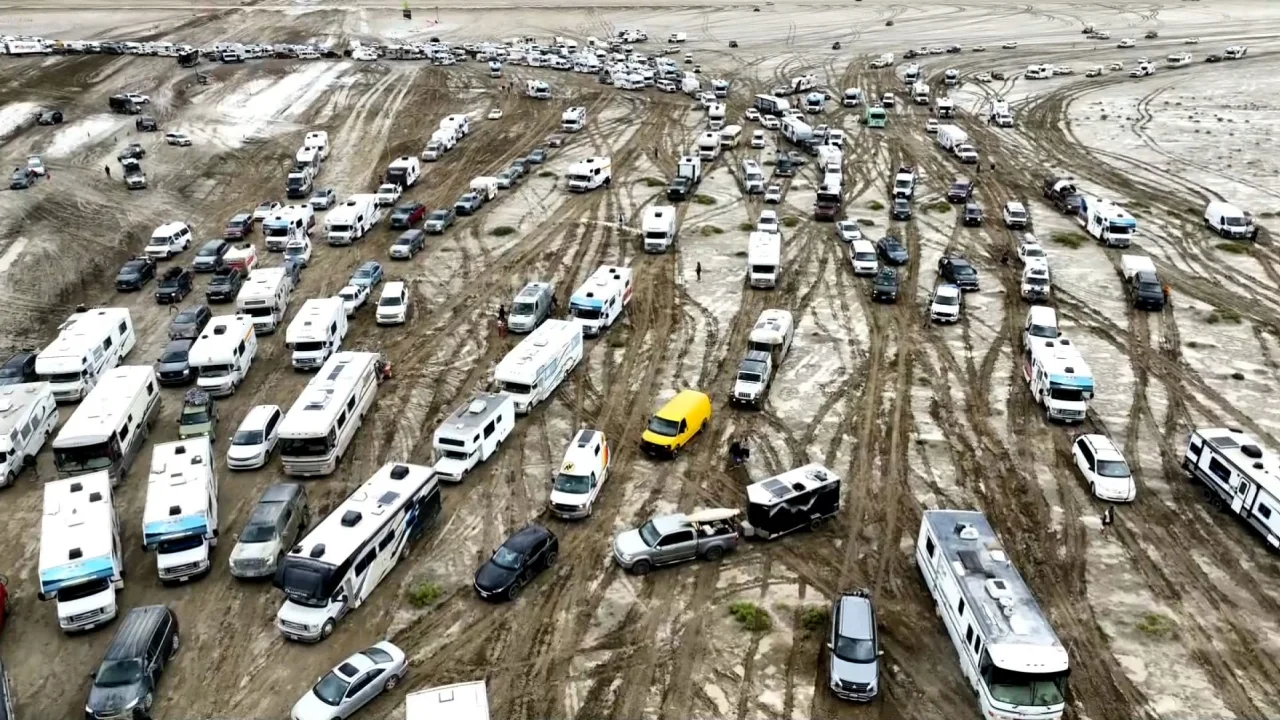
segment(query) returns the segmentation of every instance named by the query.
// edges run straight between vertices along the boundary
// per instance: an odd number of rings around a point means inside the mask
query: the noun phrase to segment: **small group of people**
[[[735,437],[731,442],[729,448],[729,452],[731,464],[735,467],[745,464],[750,459],[750,450],[745,438],[739,438]]]

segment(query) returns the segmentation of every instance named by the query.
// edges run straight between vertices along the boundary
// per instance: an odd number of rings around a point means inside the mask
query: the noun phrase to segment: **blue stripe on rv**
[[[52,593],[62,588],[83,583],[91,580],[112,578],[115,573],[115,567],[110,555],[85,559],[41,571],[39,577],[41,591],[45,593]]]
[[[1049,378],[1051,386],[1058,386],[1075,388],[1092,391],[1094,387],[1094,382],[1092,377],[1086,376],[1074,376],[1051,374]]]
[[[150,545],[170,539],[206,533],[208,529],[208,522],[204,513],[180,517],[169,520],[159,521],[144,524],[144,544]]]

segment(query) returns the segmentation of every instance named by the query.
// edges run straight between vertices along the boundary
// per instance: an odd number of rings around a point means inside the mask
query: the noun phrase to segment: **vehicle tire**
[[[151,720],[151,708],[154,701],[152,693],[149,693],[143,697],[138,706],[138,709],[142,718],[146,720]]]
[[[811,520],[808,528],[810,532],[816,532],[820,530],[826,518],[822,517],[818,517]]]
[[[332,635],[336,624],[331,618],[322,625],[321,632],[321,639],[326,639]]]
[[[651,565],[649,561],[645,560],[640,560],[632,565],[631,571],[633,574],[642,576],[647,574],[651,569]]]
[[[400,675],[393,675],[388,678],[384,684],[383,691],[388,692],[394,689],[398,684],[401,678]]]
[[[723,557],[724,551],[722,547],[718,546],[712,546],[705,552],[704,557],[706,560],[714,562],[719,560]]]
[[[15,483],[16,479],[16,471],[11,470],[7,473],[4,487],[10,487]]]
[[[180,634],[175,633],[172,640],[170,653],[169,658],[171,659],[176,656],[180,648]]]
[[[556,550],[552,550],[552,551],[548,553],[544,561],[544,565],[546,568],[550,568],[554,566],[558,558],[558,553]]]
[[[1089,492],[1092,497],[1097,498],[1096,488],[1094,483],[1091,482],[1089,485]]]
[[[521,591],[521,582],[517,579],[508,590],[506,594],[508,600],[513,601],[517,600]]]

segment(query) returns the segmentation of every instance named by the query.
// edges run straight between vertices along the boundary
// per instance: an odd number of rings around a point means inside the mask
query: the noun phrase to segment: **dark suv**
[[[133,608],[121,621],[94,678],[85,707],[85,720],[97,720],[101,718],[123,718],[150,719],[159,678],[179,649],[180,644],[178,620],[173,611],[161,604]]]
[[[116,287],[118,291],[128,291],[141,290],[144,285],[155,277],[156,271],[156,261],[151,257],[139,256],[128,261],[121,267],[116,279]]]
[[[189,364],[189,350],[194,343],[193,339],[177,339],[169,341],[154,367],[161,385],[182,385],[188,383],[193,377]]]
[[[980,289],[978,272],[966,258],[956,255],[940,257],[938,267],[940,276],[944,281],[955,285],[963,291],[975,291]]]
[[[38,377],[35,370],[36,353],[24,350],[13,355],[0,366],[0,386],[10,385],[33,382],[37,381]]]
[[[252,214],[247,212],[241,212],[233,216],[227,223],[224,229],[224,238],[229,240],[234,239],[242,239],[251,234],[254,229],[254,219]]]
[[[900,279],[896,269],[889,267],[883,267],[873,279],[871,295],[873,301],[880,302],[896,303],[899,295]]]
[[[244,272],[238,267],[225,266],[216,270],[210,281],[206,294],[208,302],[212,303],[233,301],[240,290],[244,279]]]
[[[879,647],[875,607],[867,590],[843,593],[834,603],[831,613],[831,625],[827,648],[829,655],[829,687],[836,696],[842,699],[866,702],[875,698],[879,689],[879,659],[883,653]]]
[[[970,202],[965,205],[963,212],[963,224],[966,226],[978,226],[982,225],[984,218],[983,210],[979,205],[973,202]]]
[[[964,178],[957,178],[951,185],[947,194],[947,199],[953,203],[962,203],[966,202],[972,197],[974,189],[974,185],[971,180]]]
[[[192,274],[189,269],[178,267],[170,267],[163,276],[155,293],[157,304],[172,304],[181,302],[193,289]]]

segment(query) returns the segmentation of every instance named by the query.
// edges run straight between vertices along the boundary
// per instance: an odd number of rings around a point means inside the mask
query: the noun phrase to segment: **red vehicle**
[[[10,608],[9,604],[8,579],[6,575],[0,575],[0,630],[3,630]]]

